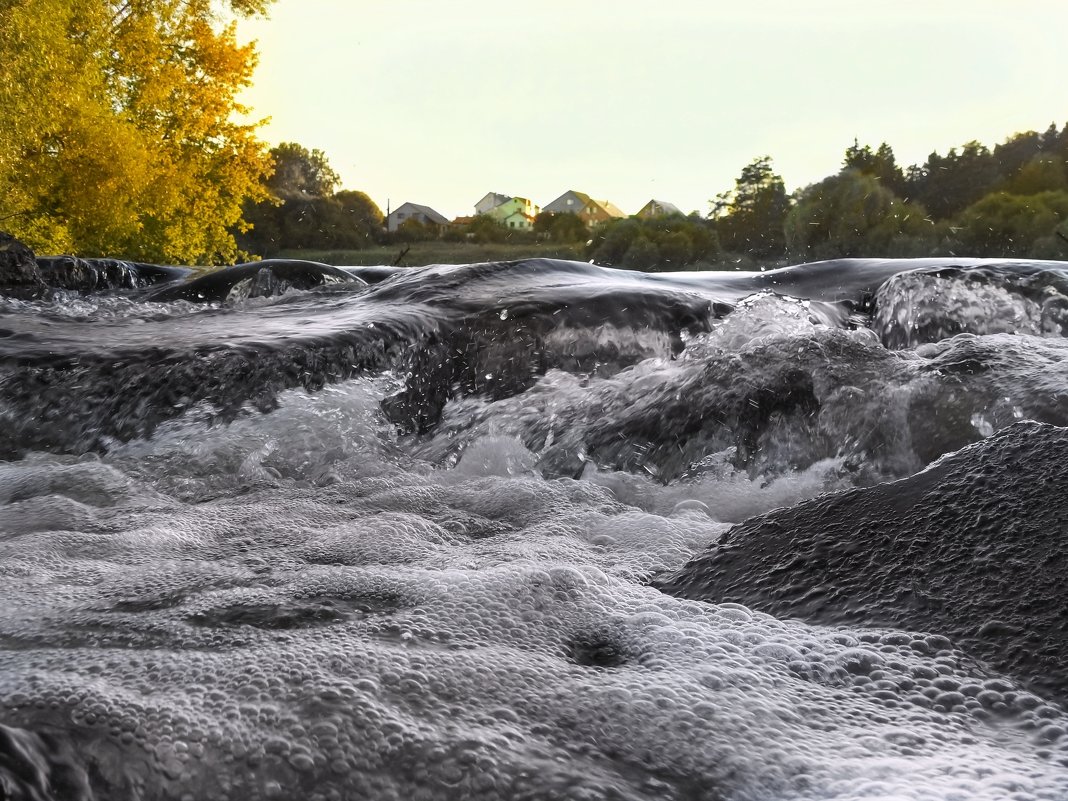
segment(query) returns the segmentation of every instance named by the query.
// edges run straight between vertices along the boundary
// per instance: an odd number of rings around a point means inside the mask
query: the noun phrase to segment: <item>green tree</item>
[[[643,235],[640,234],[633,239],[624,256],[622,264],[625,269],[648,271],[658,267],[661,258],[659,248],[655,242]]]
[[[495,219],[487,215],[476,215],[467,226],[467,235],[470,240],[479,244],[504,242],[508,240],[510,232],[505,226]]]
[[[361,249],[375,241],[381,233],[383,216],[379,208],[365,193],[348,190],[332,193],[339,180],[323,151],[308,149],[296,143],[284,143],[271,150],[273,171],[265,182],[272,195],[268,199],[247,205],[245,214],[250,228],[239,240],[243,248],[256,255],[271,256],[288,249]]]
[[[534,217],[533,231],[552,242],[565,243],[585,242],[589,237],[590,231],[580,217],[574,214],[543,212]]]
[[[631,244],[641,233],[641,224],[639,220],[632,218],[611,221],[595,228],[588,250],[588,254],[596,263],[606,266],[621,266],[625,256]]]
[[[948,219],[976,201],[996,187],[1002,177],[995,158],[988,148],[975,140],[964,145],[959,153],[954,147],[943,157],[936,152],[931,154],[923,166],[910,169],[907,182],[906,198],[921,203],[935,220]]]
[[[897,197],[874,176],[847,168],[841,172],[801,191],[785,223],[785,232],[791,256],[801,259],[812,259],[870,256],[920,255],[916,251],[933,245],[935,232],[922,207]]]
[[[401,222],[394,233],[394,237],[395,241],[403,243],[412,243],[429,241],[437,238],[437,231],[433,228],[414,218],[410,218]]]
[[[855,139],[853,145],[846,150],[842,169],[850,169],[865,175],[870,175],[879,180],[882,185],[899,195],[904,192],[905,184],[905,177],[903,172],[897,164],[892,148],[884,141],[875,151],[868,144],[861,148]]]
[[[696,212],[685,218],[686,225],[682,230],[690,241],[691,247],[691,263],[695,262],[710,261],[720,256],[720,244],[717,234],[708,221],[703,220]]]
[[[658,246],[662,266],[667,270],[679,270],[693,262],[693,244],[683,231],[668,231],[659,239]]]
[[[336,187],[340,182],[340,178],[330,165],[324,152],[317,149],[309,150],[300,144],[286,141],[271,149],[272,171],[267,181],[267,187],[275,197],[281,200],[295,199],[322,198],[332,195]]]
[[[1023,195],[1036,194],[1042,192],[1068,190],[1068,176],[1066,176],[1065,162],[1063,158],[1049,154],[1041,153],[1020,167],[1011,178],[1006,181],[1004,188],[1010,194]]]
[[[729,252],[748,253],[761,258],[776,257],[785,253],[785,240],[783,226],[791,205],[782,178],[775,173],[770,156],[762,156],[744,167],[732,190],[718,196],[712,203],[712,215],[721,246]]]
[[[961,250],[969,255],[991,257],[1017,257],[1032,256],[1048,258],[1068,256],[1068,249],[1057,235],[1068,220],[1068,191],[1047,191],[1029,195],[1015,195],[1005,192],[996,192],[984,197],[963,211],[954,221]]]
[[[218,11],[225,8],[239,15],[263,12],[269,0],[139,0],[135,2],[80,0],[8,0],[0,5],[0,59],[4,72],[0,85],[0,216],[11,231],[42,252],[72,251],[88,255],[123,255],[139,259],[178,262],[225,262],[239,255],[232,231],[241,225],[243,202],[264,196],[262,179],[270,166],[253,126],[233,122],[237,93],[249,83],[256,58],[252,47],[237,44],[234,25],[218,25]]]
[[[1035,131],[1012,134],[1005,142],[995,146],[993,154],[1000,175],[1006,180],[1010,180],[1027,164],[1042,154],[1045,148],[1044,137]]]
[[[698,261],[708,261],[719,255],[718,242],[707,221],[695,216],[689,218],[678,214],[668,217],[641,219],[635,217],[606,222],[595,229],[586,249],[587,257],[602,265],[634,269],[675,271],[684,269]]]
[[[334,194],[333,199],[339,206],[341,217],[340,229],[350,242],[360,242],[359,246],[355,244],[336,245],[338,247],[363,247],[374,243],[379,236],[384,224],[384,216],[381,210],[368,195],[363,192],[350,190],[342,190]]]

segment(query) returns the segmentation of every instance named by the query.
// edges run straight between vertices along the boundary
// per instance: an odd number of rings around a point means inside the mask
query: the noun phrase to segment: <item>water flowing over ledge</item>
[[[0,690],[0,785],[11,798],[848,799],[1062,799],[1068,796],[1062,565],[1068,391],[1068,263],[955,259],[841,260],[755,273],[642,274],[547,260],[390,270],[269,261],[206,274],[107,260],[38,259],[32,276],[0,302]]]

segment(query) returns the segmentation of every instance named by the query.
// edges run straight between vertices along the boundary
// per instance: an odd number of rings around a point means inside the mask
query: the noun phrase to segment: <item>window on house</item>
[[[401,212],[397,212],[396,217],[397,215],[397,219],[404,219],[406,215],[406,214]]]

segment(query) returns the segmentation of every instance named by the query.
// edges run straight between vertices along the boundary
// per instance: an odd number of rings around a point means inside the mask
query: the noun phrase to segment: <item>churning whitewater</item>
[[[1068,529],[1068,263],[950,259],[828,261],[760,273],[642,274],[549,260],[388,270],[274,261],[204,273],[114,261],[42,257],[0,307],[0,799],[33,801],[441,799],[771,801],[1068,799]]]

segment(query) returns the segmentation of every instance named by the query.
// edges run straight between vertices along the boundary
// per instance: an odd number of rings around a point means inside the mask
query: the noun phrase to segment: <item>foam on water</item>
[[[6,525],[0,552],[5,614],[0,620],[0,701],[4,725],[70,748],[96,791],[106,798],[353,798],[1062,799],[1068,791],[1066,723],[1061,710],[986,672],[938,636],[907,632],[828,629],[780,620],[736,606],[677,601],[643,585],[652,574],[674,568],[721,536],[725,514],[717,498],[750,494],[748,514],[786,499],[720,463],[686,488],[591,469],[582,480],[540,478],[532,454],[508,436],[472,442],[454,469],[433,470],[406,457],[373,401],[388,388],[369,382],[354,382],[314,397],[292,392],[273,416],[211,428],[189,421],[95,461],[39,456],[0,473],[6,520],[52,514],[52,525]]]

